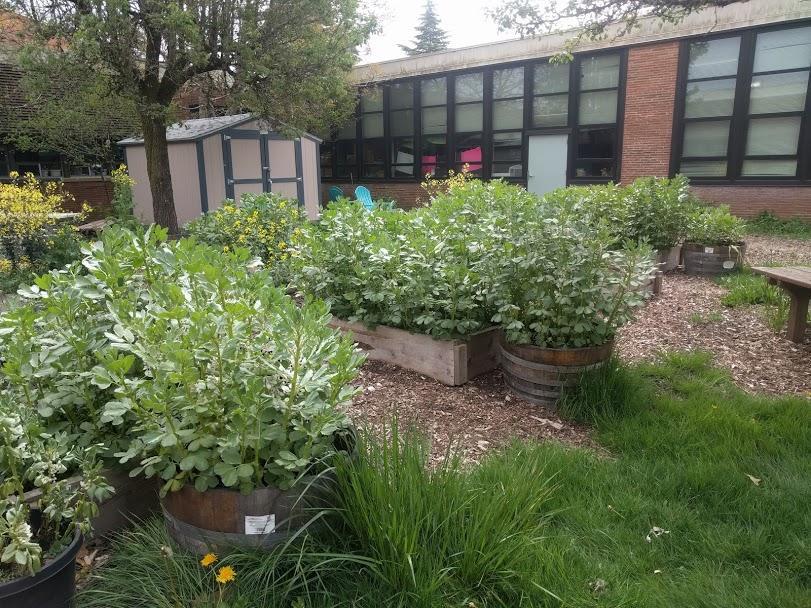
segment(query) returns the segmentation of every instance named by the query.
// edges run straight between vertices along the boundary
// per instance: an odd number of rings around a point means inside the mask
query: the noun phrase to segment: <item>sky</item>
[[[382,31],[371,38],[366,48],[361,54],[361,63],[371,63],[405,56],[397,44],[410,45],[416,33],[415,29],[424,8],[424,0],[375,0]],[[496,4],[495,0],[434,0],[435,9],[439,16],[441,25],[449,35],[450,49],[500,40],[515,38],[515,34],[505,33],[499,34],[496,25],[485,15],[485,9]]]

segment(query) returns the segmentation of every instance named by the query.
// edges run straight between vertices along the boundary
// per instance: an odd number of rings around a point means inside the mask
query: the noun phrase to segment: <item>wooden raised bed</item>
[[[431,377],[447,385],[458,386],[479,375],[497,368],[499,363],[499,338],[502,331],[497,326],[473,334],[465,339],[439,340],[423,334],[415,334],[407,331],[386,326],[381,326],[371,329],[360,323],[355,323],[333,318],[329,325],[344,332],[351,332],[355,340],[366,352],[370,359],[389,362]]]

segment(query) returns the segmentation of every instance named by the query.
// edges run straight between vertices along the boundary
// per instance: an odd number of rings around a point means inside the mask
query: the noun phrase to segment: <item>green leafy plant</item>
[[[239,248],[247,248],[265,264],[277,284],[285,285],[289,277],[287,266],[291,245],[297,239],[306,220],[306,216],[297,202],[274,194],[244,194],[238,206],[234,201],[225,200],[220,208],[202,215],[186,225],[186,232],[201,242],[215,246],[227,252]]]
[[[34,574],[41,568],[45,560],[58,554],[72,542],[77,527],[85,533],[90,530],[90,519],[98,513],[97,503],[111,495],[112,489],[100,473],[101,464],[95,459],[96,446],[81,448],[74,446],[67,435],[45,433],[32,412],[22,410],[4,397],[0,402],[0,580]],[[35,490],[39,493],[33,501],[26,493]],[[81,478],[70,478],[77,472],[81,472]]]
[[[743,240],[746,230],[745,224],[743,220],[731,214],[729,207],[724,205],[716,206],[696,203],[690,217],[686,237],[687,242],[704,245],[739,245]]]
[[[774,212],[768,211],[764,211],[755,217],[746,221],[747,232],[751,234],[762,235],[775,235],[796,238],[806,239],[811,238],[811,221],[798,217],[784,219],[777,216]]]

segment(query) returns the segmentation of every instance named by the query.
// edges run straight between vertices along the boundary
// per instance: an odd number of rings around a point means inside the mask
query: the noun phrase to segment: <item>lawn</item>
[[[366,457],[339,467],[335,499],[340,508],[322,515],[328,526],[311,526],[312,533],[267,556],[237,553],[220,559],[237,570],[236,580],[222,589],[194,558],[174,549],[170,558],[161,547],[170,544],[157,521],[121,536],[109,562],[77,604],[82,607],[193,606],[335,606],[482,607],[489,606],[808,607],[811,594],[811,464],[811,410],[807,399],[759,397],[742,392],[703,354],[682,354],[628,368],[614,366],[590,380],[564,404],[568,416],[592,421],[600,449],[576,448],[555,443],[517,443],[469,467],[450,457],[440,468],[425,470],[426,449],[410,432],[400,432],[405,444],[370,442]]]

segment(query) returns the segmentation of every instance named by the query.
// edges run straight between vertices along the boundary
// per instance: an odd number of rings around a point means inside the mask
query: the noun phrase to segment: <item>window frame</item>
[[[690,47],[693,43],[727,38],[740,37],[740,43],[732,114],[728,119],[730,123],[730,132],[727,143],[727,155],[723,157],[687,157],[691,160],[726,160],[728,172],[723,176],[688,176],[692,183],[703,185],[800,185],[811,183],[811,68],[791,68],[754,73],[754,65],[757,37],[761,33],[811,27],[811,20],[776,24],[738,29],[722,33],[697,36],[682,40],[679,49],[678,66],[671,147],[670,176],[675,176],[679,172],[682,161],[684,132],[687,124],[704,120],[727,120],[719,117],[685,118]],[[807,70],[809,74],[807,84],[804,109],[799,111],[749,114],[752,81],[755,76],[802,72]],[[801,118],[796,155],[746,155],[746,146],[751,119],[791,117]],[[743,176],[743,165],[746,160],[784,160],[797,159],[797,170],[794,176]],[[724,79],[720,77],[692,79],[698,81]]]
[[[568,107],[567,124],[562,126],[536,127],[533,122],[534,85],[535,66],[549,62],[550,57],[543,57],[391,79],[375,84],[383,89],[386,162],[384,178],[362,178],[360,172],[363,168],[360,100],[359,96],[354,115],[358,161],[352,181],[417,183],[424,179],[422,164],[422,113],[424,108],[441,107],[437,105],[422,106],[421,81],[446,77],[446,137],[447,163],[443,167],[451,170],[462,166],[456,162],[457,139],[481,132],[456,132],[456,108],[461,105],[479,103],[483,104],[482,159],[481,180],[497,179],[526,184],[528,179],[528,145],[530,136],[563,133],[569,136],[566,174],[567,184],[605,183],[618,180],[621,172],[623,125],[624,121],[627,65],[627,48],[610,47],[576,54],[568,64],[569,72]],[[575,177],[576,146],[579,130],[587,125],[578,126],[579,88],[580,61],[586,57],[619,54],[619,81],[616,89],[618,97],[616,122],[599,125],[595,128],[614,128],[613,174],[605,177]],[[413,125],[415,156],[414,176],[397,176],[391,155],[394,138],[391,134],[390,123],[391,112],[389,96],[391,85],[411,83],[413,91]],[[521,133],[521,177],[492,177],[494,133]],[[493,96],[493,75],[495,70],[523,68],[523,95],[495,100]],[[522,99],[523,105],[523,126],[519,128],[493,130],[494,101]],[[456,78],[475,73],[483,73],[483,98],[481,102],[455,102]],[[333,177],[323,177],[325,183],[347,183],[349,177],[337,177],[337,140],[331,140],[321,145],[333,147]]]

